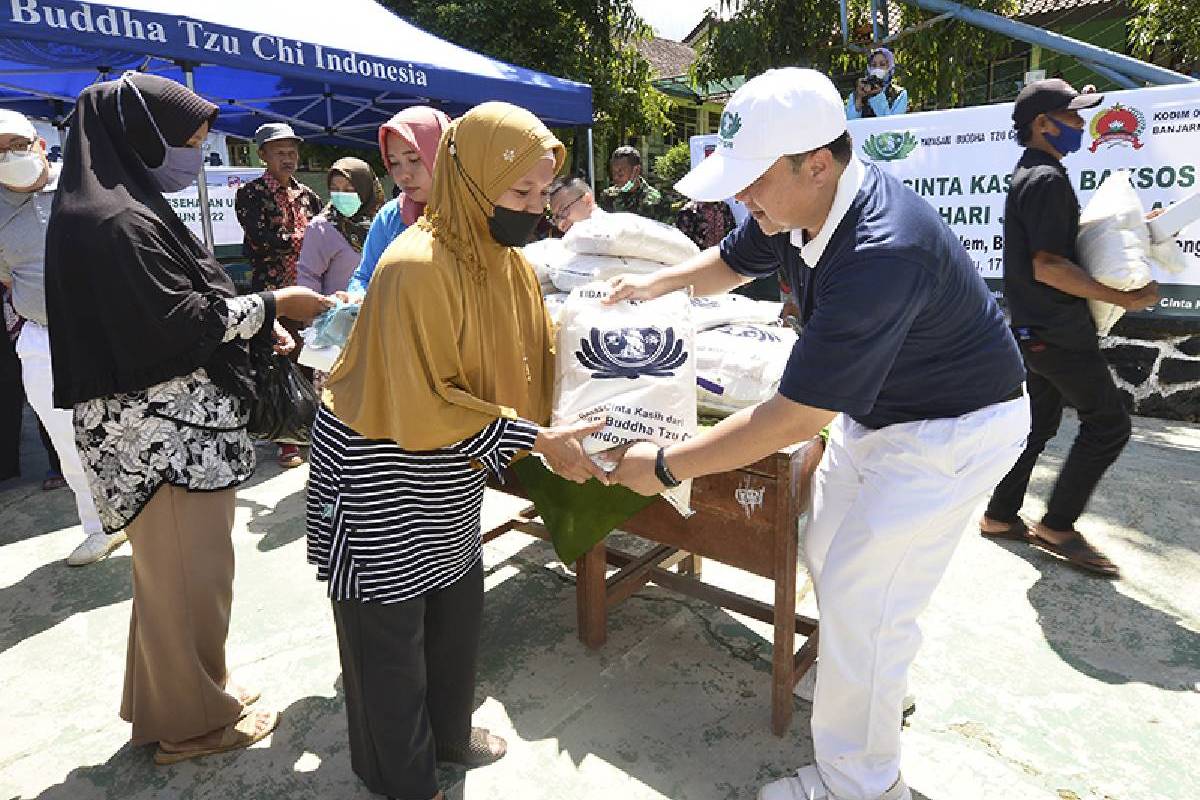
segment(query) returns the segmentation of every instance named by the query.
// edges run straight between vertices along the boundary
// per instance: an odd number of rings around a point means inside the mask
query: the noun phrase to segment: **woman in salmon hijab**
[[[442,798],[435,778],[437,761],[479,766],[502,757],[505,741],[471,725],[483,592],[480,516],[486,480],[523,451],[537,452],[557,473],[576,481],[605,477],[582,451],[579,440],[602,427],[603,421],[549,428],[554,370],[553,337],[536,276],[519,249],[542,216],[549,187],[564,158],[564,147],[534,115],[513,105],[493,102],[480,105],[449,126],[438,147],[432,195],[424,214],[389,247],[378,268],[349,339],[329,378],[314,428],[306,512],[308,559],[328,585],[341,655],[353,769],[372,791],[407,800]]]
[[[381,127],[378,134],[380,151],[385,167],[402,194],[382,206],[372,222],[362,249],[361,261],[349,284],[348,294],[360,295],[364,293],[381,255],[391,242],[419,218],[429,200],[433,179],[435,156],[440,139],[450,120],[442,111],[426,106],[413,106],[398,113]]]

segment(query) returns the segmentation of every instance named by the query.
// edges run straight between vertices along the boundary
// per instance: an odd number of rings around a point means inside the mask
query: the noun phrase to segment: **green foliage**
[[[948,20],[905,36],[895,43],[894,50],[902,69],[898,81],[908,90],[913,110],[953,107],[985,103],[992,99],[988,94],[988,63],[1026,46],[1007,37],[955,20]],[[1010,17],[1016,14],[1020,6],[1019,0],[960,0],[963,5]],[[905,4],[900,13],[900,24],[905,27],[924,22],[937,15]]]
[[[1188,2],[1181,0],[1130,0],[1131,14],[1128,25],[1131,54],[1153,63],[1187,73],[1200,71],[1200,11],[1195,0]]]
[[[844,69],[847,56],[841,43],[839,3],[826,0],[720,0],[719,13],[730,18],[714,24],[696,62],[694,71],[697,81],[702,84],[743,75],[753,76],[773,67],[804,66],[828,72]],[[866,0],[850,0],[852,29],[866,19],[868,4]]]
[[[655,158],[654,165],[654,172],[657,179],[664,186],[671,187],[683,177],[690,170],[690,144],[685,140],[674,145],[663,154]]]
[[[828,0],[721,0],[720,9],[731,18],[715,24],[695,66],[695,77],[702,82],[721,80],[741,75],[754,76],[772,67],[808,66],[831,75],[846,94],[866,66],[867,53],[846,48],[842,43],[839,4]],[[908,90],[912,109],[952,106],[986,101],[987,62],[1005,54],[1012,45],[1009,39],[951,19],[905,35],[889,46],[896,53],[898,66],[896,81]],[[850,44],[869,49],[871,36],[868,0],[848,0]],[[1006,15],[1015,14],[1020,0],[962,0],[964,5]],[[903,4],[898,22],[903,28],[930,20],[936,14]]]
[[[608,153],[631,135],[663,130],[667,125],[665,97],[651,87],[651,64],[636,50],[636,43],[652,36],[652,31],[636,13],[628,0],[458,0],[454,2],[432,2],[428,0],[382,0],[384,5],[425,30],[460,45],[513,64],[592,85],[593,91],[594,123],[597,163],[606,163]]]

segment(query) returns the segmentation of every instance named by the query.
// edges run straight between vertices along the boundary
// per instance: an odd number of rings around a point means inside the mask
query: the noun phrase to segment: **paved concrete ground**
[[[1024,545],[990,543],[968,534],[923,622],[926,640],[911,677],[919,709],[904,737],[906,775],[918,796],[932,800],[1161,800],[1200,797],[1196,751],[1200,738],[1200,553],[1200,426],[1138,419],[1134,441],[1105,483],[1081,525],[1125,571],[1116,584],[1085,577]],[[172,798],[370,798],[349,769],[336,646],[328,605],[305,560],[301,514],[305,468],[281,474],[264,448],[258,476],[239,495],[235,540],[238,568],[229,657],[241,680],[265,689],[263,703],[284,710],[280,729],[253,750],[165,768],[153,766],[150,749],[127,747],[128,727],[116,717],[130,604],[129,549],[97,565],[71,570],[61,561],[80,538],[66,490],[43,494],[32,480],[0,486],[0,797],[69,800]],[[784,739],[769,734],[769,633],[764,626],[652,586],[613,612],[608,645],[590,653],[574,637],[573,579],[541,541],[514,532],[486,550],[487,594],[476,720],[508,736],[510,755],[490,768],[442,773],[450,798],[677,798],[752,798],[759,784],[812,760],[808,702],[796,699],[797,719]],[[709,563],[705,579],[770,598],[766,582]],[[1033,480],[1037,498],[1043,498],[1068,440],[1058,437]],[[29,435],[29,474],[41,475],[39,446]],[[489,514],[503,513],[501,498],[489,498]],[[1031,497],[1025,512],[1037,516],[1042,501]]]

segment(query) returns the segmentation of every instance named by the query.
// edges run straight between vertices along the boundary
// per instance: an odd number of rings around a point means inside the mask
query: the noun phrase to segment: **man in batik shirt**
[[[262,176],[241,186],[236,193],[235,210],[244,234],[244,252],[252,267],[251,289],[255,292],[280,289],[296,285],[296,267],[308,222],[321,211],[322,203],[314,190],[296,180],[294,175],[299,166],[299,145],[301,140],[288,124],[268,123],[259,127],[254,135],[259,155],[267,168]],[[284,468],[297,467],[303,462],[296,444],[280,443],[278,462]],[[299,328],[285,325],[294,336]]]
[[[244,233],[244,251],[252,267],[252,290],[256,292],[283,288],[296,283],[296,265],[309,219],[320,212],[321,201],[315,192],[295,179],[294,175],[299,166],[299,145],[301,141],[288,124],[270,123],[257,128],[255,139],[260,157],[267,168],[261,177],[240,187],[236,194],[235,209]]]

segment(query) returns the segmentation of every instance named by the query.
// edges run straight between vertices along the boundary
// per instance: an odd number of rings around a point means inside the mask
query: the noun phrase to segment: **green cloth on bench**
[[[538,458],[530,456],[517,461],[512,468],[521,482],[527,497],[534,505],[551,537],[556,554],[566,564],[571,564],[632,516],[656,500],[657,496],[645,497],[622,486],[606,486],[594,479],[578,484],[560,477],[548,470]]]

